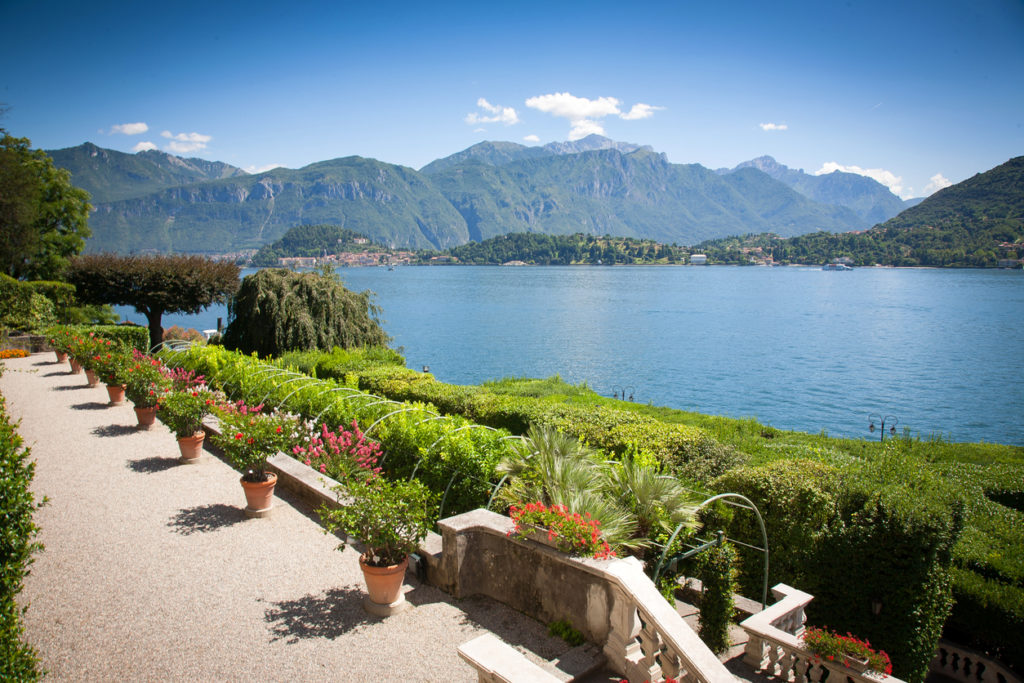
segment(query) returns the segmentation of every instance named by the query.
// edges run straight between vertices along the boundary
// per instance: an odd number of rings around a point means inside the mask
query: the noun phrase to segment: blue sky
[[[0,46],[0,101],[10,107],[0,126],[46,150],[89,142],[124,152],[147,146],[258,170],[278,164],[292,168],[327,159],[355,154],[418,168],[485,139],[541,144],[597,131],[617,140],[649,144],[675,162],[725,168],[764,154],[806,172],[861,169],[903,196],[919,196],[1024,154],[1024,2],[1017,0],[746,2],[381,2],[62,2],[4,0],[1,14],[8,29]]]

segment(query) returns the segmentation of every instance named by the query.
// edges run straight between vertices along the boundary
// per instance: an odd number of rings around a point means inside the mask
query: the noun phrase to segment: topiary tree
[[[197,255],[122,256],[112,254],[93,254],[77,257],[69,267],[65,278],[75,286],[78,298],[84,303],[130,305],[147,318],[151,348],[161,343],[163,338],[161,320],[164,313],[197,313],[216,302],[224,302],[237,290],[239,269],[234,263],[213,260]]]
[[[379,324],[377,307],[371,303],[372,292],[356,293],[346,289],[337,274],[326,268],[319,271],[299,273],[283,269],[265,269],[244,278],[237,294],[229,303],[229,324],[222,339],[225,347],[263,356],[274,356],[288,351],[386,345],[390,340]]]

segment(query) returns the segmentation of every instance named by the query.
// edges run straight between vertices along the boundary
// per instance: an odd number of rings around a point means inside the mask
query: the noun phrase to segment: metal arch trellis
[[[273,372],[275,376],[282,374],[287,371],[281,368],[271,365],[265,365],[254,370],[251,374],[252,378],[261,377],[260,383],[257,385],[261,387],[263,382],[262,375],[268,375]],[[241,391],[241,380],[232,372],[232,381],[236,382],[238,391]],[[247,370],[241,364],[237,364],[233,369],[241,372]],[[231,392],[228,397],[232,397],[233,392]]]
[[[737,493],[723,493],[708,498],[695,508],[695,512],[716,501],[720,500],[729,505],[753,511],[758,521],[762,536],[763,547],[753,546],[734,539],[728,539],[733,543],[762,552],[764,556],[763,569],[763,584],[761,600],[762,610],[766,608],[767,599],[769,561],[769,554],[767,534],[763,518],[756,506],[749,498]],[[685,522],[678,525],[665,545],[654,574],[654,580],[656,583],[666,562],[666,554],[680,532],[686,524]],[[718,543],[720,540],[707,542],[694,550],[700,551]],[[747,504],[743,505],[727,500],[730,498],[738,498]],[[668,560],[681,559],[678,555]],[[692,552],[681,554],[689,557]]]
[[[390,399],[380,397],[376,397],[382,399],[368,404],[360,405],[356,410],[357,413],[362,410],[376,405],[387,404],[391,404],[402,405],[400,402]]]
[[[414,478],[423,460],[430,451],[439,443],[446,438],[458,432],[470,429],[479,428],[497,432],[498,430],[485,425],[473,424],[467,424],[445,433],[439,437],[424,451],[424,455],[419,458],[416,465],[413,469],[410,479]]]
[[[440,415],[435,415],[432,417],[426,418],[415,423],[417,426],[426,422],[437,420],[445,419],[446,416]],[[379,466],[383,467],[385,461],[390,453],[390,451],[386,451],[378,462]]]
[[[265,404],[267,400],[275,391],[288,384],[305,379],[312,381],[319,381],[306,375],[300,373],[278,385],[271,387],[264,396],[260,403]],[[282,399],[279,405],[283,404],[285,399]]]
[[[301,386],[297,387],[280,400],[280,405],[285,405],[290,397],[298,392],[310,386],[310,384],[308,383]],[[310,383],[317,383],[321,381],[317,379],[312,377],[306,377]],[[284,383],[279,386],[283,386],[293,380],[288,380],[290,381]],[[319,397],[320,393],[316,396]]]
[[[352,393],[363,393],[358,390],[348,387],[334,387],[323,393],[331,393],[345,391]],[[328,403],[313,419],[314,422],[319,422],[322,415],[335,406],[333,403]]]
[[[386,419],[395,415],[414,411],[431,412],[429,411],[424,411],[421,407],[404,404],[399,404],[404,407],[386,414],[375,421],[367,429],[363,431],[364,436],[369,436],[370,432],[379,424]],[[436,413],[432,413],[435,417],[439,417]]]

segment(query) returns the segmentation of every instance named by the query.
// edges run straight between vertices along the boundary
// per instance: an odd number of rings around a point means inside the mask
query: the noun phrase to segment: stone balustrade
[[[743,661],[763,675],[795,683],[818,683],[824,679],[832,683],[877,683],[883,680],[889,683],[902,683],[899,679],[868,671],[860,671],[837,662],[817,658],[805,648],[801,637],[804,631],[805,609],[814,596],[779,583],[772,589],[776,602],[764,610],[744,620],[740,625],[746,631],[748,638]]]
[[[443,589],[458,597],[483,595],[511,606],[545,623],[565,618],[603,651],[608,667],[634,683],[660,680],[666,676],[693,683],[736,683],[732,675],[657,590],[635,558],[604,560],[571,557],[537,542],[507,536],[514,524],[506,517],[481,509],[439,521],[443,542],[434,575]]]
[[[961,683],[1021,683],[1021,679],[1005,667],[983,655],[945,640],[940,640],[935,656],[930,664],[930,672],[941,675]]]

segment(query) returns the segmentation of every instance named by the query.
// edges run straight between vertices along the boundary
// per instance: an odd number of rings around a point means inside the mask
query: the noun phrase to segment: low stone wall
[[[47,337],[40,335],[19,335],[15,336],[9,336],[0,338],[0,350],[19,349],[27,351],[31,353],[38,353],[52,350],[48,344]]]
[[[566,619],[593,643],[607,642],[611,626],[611,612],[615,597],[612,585],[602,567],[621,560],[601,560],[571,557],[535,541],[514,539],[507,535],[515,526],[508,517],[480,509],[439,521],[444,551],[436,577],[441,588],[457,597],[482,595],[508,605],[544,623]]]

